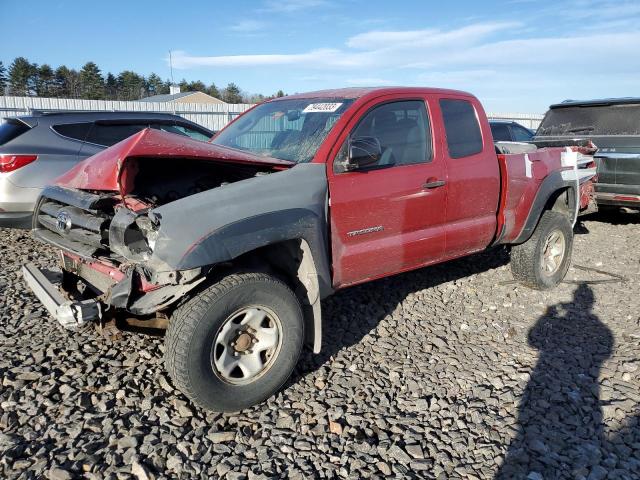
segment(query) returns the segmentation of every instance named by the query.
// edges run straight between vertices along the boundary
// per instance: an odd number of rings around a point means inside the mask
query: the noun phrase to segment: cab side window
[[[351,140],[370,137],[376,138],[379,142],[382,150],[382,156],[375,166],[397,166],[431,162],[433,154],[430,123],[424,101],[402,101],[389,103],[375,107],[364,116],[350,135]],[[346,142],[338,155],[337,162],[344,161],[348,150]]]
[[[483,148],[482,136],[475,110],[472,104],[468,100],[448,99],[441,99],[440,102],[444,123],[449,153],[450,157],[456,159],[476,154],[481,152]]]

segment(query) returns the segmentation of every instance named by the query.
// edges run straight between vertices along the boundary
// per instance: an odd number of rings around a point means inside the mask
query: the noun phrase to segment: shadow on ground
[[[599,377],[602,364],[613,352],[614,336],[607,326],[593,313],[594,295],[590,287],[581,284],[576,290],[572,302],[551,306],[528,332],[528,344],[539,351],[539,359],[520,401],[518,412],[518,434],[509,446],[505,460],[497,475],[496,479],[577,479],[600,480],[606,478],[640,478],[640,459],[632,459],[634,446],[639,447],[640,437],[637,418],[628,419],[627,428],[608,439],[604,428],[603,407],[606,403],[601,401]]]
[[[613,225],[619,225],[640,224],[640,212],[636,211],[612,208],[602,209],[598,212],[580,217],[581,220],[586,221],[595,221],[612,224]]]

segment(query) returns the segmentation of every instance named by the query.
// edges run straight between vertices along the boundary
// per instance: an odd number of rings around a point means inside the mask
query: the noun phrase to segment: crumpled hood
[[[63,187],[88,190],[117,191],[124,195],[130,192],[133,185],[133,180],[137,172],[136,163],[129,160],[137,157],[158,157],[159,161],[174,161],[185,158],[237,163],[279,165],[286,167],[292,166],[293,162],[267,157],[263,157],[206,142],[198,141],[185,136],[148,128],[81,162],[66,173],[56,179],[55,184]],[[180,168],[179,162],[175,168]]]

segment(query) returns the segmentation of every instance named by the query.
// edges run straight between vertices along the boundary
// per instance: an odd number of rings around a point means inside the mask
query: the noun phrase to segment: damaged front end
[[[34,219],[34,237],[60,248],[60,267],[62,274],[58,281],[64,297],[55,294],[53,287],[47,283],[51,275],[39,276],[31,265],[24,266],[23,273],[29,284],[53,316],[65,327],[74,327],[100,318],[111,308],[124,310],[142,316],[159,312],[187,293],[205,279],[206,269],[198,268],[177,271],[162,262],[155,260],[153,255],[155,238],[158,234],[158,221],[141,202],[135,204],[140,210],[136,211],[123,204],[119,195],[112,193],[91,193],[54,186],[45,189],[38,205]]]
[[[33,265],[24,266],[23,273],[29,285],[54,317],[67,328],[100,318],[109,310],[121,310],[140,316],[156,314],[174,303],[205,280],[212,265],[180,266],[167,260],[168,253],[182,254],[172,250],[172,233],[161,232],[162,214],[155,211],[160,207],[194,195],[274,171],[274,164],[252,162],[244,155],[239,153],[238,158],[227,158],[229,153],[200,142],[186,141],[176,142],[175,136],[147,130],[89,159],[61,178],[56,186],[47,187],[43,192],[36,207],[33,226],[35,238],[61,249],[60,264],[62,278],[54,282],[49,275],[39,274]],[[162,255],[156,255],[158,240],[162,235]],[[60,283],[61,296],[55,293],[55,283]],[[207,222],[204,218],[188,218],[194,222]],[[180,212],[176,216],[183,217],[190,212]]]

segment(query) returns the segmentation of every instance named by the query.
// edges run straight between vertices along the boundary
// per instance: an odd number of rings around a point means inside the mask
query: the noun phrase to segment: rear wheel
[[[169,373],[177,387],[193,401],[204,408],[219,411],[236,411],[259,403],[275,393],[289,377],[298,359],[303,343],[303,317],[299,301],[289,287],[279,280],[263,273],[242,273],[230,275],[201,292],[174,312],[167,331],[165,361]]]
[[[540,290],[550,289],[558,285],[565,277],[570,264],[573,244],[573,233],[570,222],[567,216],[561,213],[552,211],[545,211],[541,218],[539,223],[530,239],[524,243],[513,247],[511,251],[511,269],[515,279],[532,288]]]

